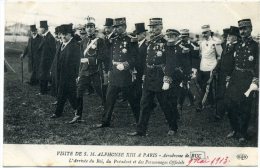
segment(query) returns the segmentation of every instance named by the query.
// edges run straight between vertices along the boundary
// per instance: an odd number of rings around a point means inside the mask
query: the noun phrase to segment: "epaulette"
[[[167,42],[166,45],[169,46],[175,46],[175,43],[173,42]]]

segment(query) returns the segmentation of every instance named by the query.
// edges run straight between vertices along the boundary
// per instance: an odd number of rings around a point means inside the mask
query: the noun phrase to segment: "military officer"
[[[37,95],[42,95],[47,94],[48,90],[48,83],[50,79],[50,70],[53,60],[55,56],[56,50],[56,46],[55,39],[48,29],[48,25],[47,21],[40,21],[40,33],[43,37],[41,41],[41,43],[39,47],[40,57],[39,73],[40,85],[40,93]]]
[[[192,69],[192,55],[196,47],[189,39],[189,30],[187,29],[181,29],[180,32],[181,41],[180,42],[178,45],[179,46],[181,50],[179,55],[179,59],[182,69],[184,77],[182,82],[181,85],[179,100],[179,103],[181,107],[181,111],[183,106],[183,105],[186,95],[188,96],[190,103],[190,105],[194,105],[194,98],[189,88],[189,84],[191,79]]]
[[[125,18],[115,18],[114,21],[113,26],[115,29],[115,36],[112,38],[110,38],[111,44],[111,53],[112,65],[109,71],[109,81],[106,98],[106,101],[102,123],[94,126],[98,128],[105,127],[109,127],[114,106],[117,98],[120,91],[125,95],[132,109],[136,122],[138,121],[140,108],[138,102],[137,104],[134,95],[132,75],[131,72],[133,69],[137,52],[136,45],[132,42],[130,37],[126,33],[126,29],[127,27]]]
[[[30,85],[37,85],[39,82],[39,68],[40,58],[40,54],[38,51],[38,49],[42,39],[42,37],[38,34],[37,29],[35,25],[30,25],[30,31],[32,36],[29,38],[28,43],[25,49],[23,54],[21,55],[21,59],[22,59],[26,56],[28,56],[28,69],[31,74],[30,81],[26,82]]]
[[[59,117],[61,116],[63,112],[64,106],[67,100],[68,99],[75,113],[76,109],[77,109],[76,84],[76,79],[78,75],[78,72],[80,60],[80,47],[78,43],[73,37],[73,35],[72,24],[66,24],[60,26],[61,37],[62,41],[63,42],[59,52],[59,57],[57,69],[57,77],[59,81],[58,90],[57,100],[58,100],[57,106],[54,114],[52,114],[50,118],[54,119]]]
[[[102,68],[102,64],[105,58],[105,46],[104,41],[103,39],[96,36],[95,31],[95,19],[92,17],[88,17],[87,20],[86,29],[88,37],[84,39],[83,40],[81,44],[81,52],[82,56],[81,61],[80,71],[78,79],[78,86],[77,90],[78,102],[78,109],[76,114],[72,121],[69,123],[74,123],[81,120],[83,108],[83,95],[85,91],[91,84],[92,83],[94,88],[96,92],[100,98],[102,103],[102,106],[105,102],[105,95],[103,94],[102,87],[102,74],[103,76]]]
[[[253,91],[248,97],[244,94],[248,89],[253,87],[258,88],[259,84],[258,78],[259,68],[259,52],[258,43],[252,39],[251,33],[252,31],[252,24],[250,19],[243,19],[238,21],[238,25],[240,33],[242,39],[237,45],[235,49],[234,55],[235,63],[234,61],[235,68],[231,74],[230,81],[228,86],[226,95],[227,95],[229,117],[232,130],[228,137],[239,137],[239,143],[244,144],[247,138],[247,131],[249,123],[250,117],[251,107],[253,96]]]
[[[171,107],[170,101],[168,100],[170,85],[173,80],[171,77],[172,68],[171,61],[167,61],[173,56],[169,55],[166,55],[166,41],[162,33],[163,26],[162,23],[162,18],[150,18],[150,25],[151,40],[147,48],[146,68],[144,80],[142,96],[141,101],[141,110],[138,124],[137,125],[137,131],[129,134],[129,135],[134,136],[146,136],[147,127],[150,115],[153,107],[152,106],[155,96],[156,96],[161,107],[164,113],[169,125],[169,130],[168,134],[171,135],[176,133],[177,129],[177,124],[174,120],[174,114]]]
[[[215,68],[217,65],[219,59],[220,61],[220,56],[222,51],[221,42],[220,40],[211,37],[211,33],[210,26],[208,25],[203,25],[202,28],[202,33],[203,39],[201,43],[200,44],[200,54],[201,56],[200,69],[198,73],[198,82],[202,91],[202,95],[205,95],[207,85],[210,85],[208,95],[209,99],[208,99],[210,104],[213,105],[214,101],[213,99],[212,86],[212,82],[210,82]],[[203,96],[200,101],[198,106],[196,110],[198,111],[198,112],[202,110],[202,100]]]
[[[238,40],[239,35],[239,31],[238,27],[231,26],[228,30],[229,30],[227,37],[226,47],[224,49],[221,55],[221,59],[219,63],[218,70],[217,93],[217,106],[215,120],[219,120],[222,119],[225,113],[225,110],[224,97],[226,89],[226,85],[230,78],[231,72],[233,71],[234,65],[234,54],[235,50]]]

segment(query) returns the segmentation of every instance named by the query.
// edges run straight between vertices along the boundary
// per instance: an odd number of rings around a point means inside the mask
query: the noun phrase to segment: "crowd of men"
[[[162,18],[150,18],[149,34],[144,23],[136,23],[134,32],[127,33],[126,18],[106,18],[103,35],[97,32],[94,17],[88,17],[86,25],[81,25],[73,29],[73,24],[63,24],[55,28],[55,37],[49,32],[47,21],[40,21],[39,35],[35,25],[31,25],[30,29],[32,33],[25,51],[21,57],[23,58],[27,55],[29,59],[29,68],[31,72],[30,85],[40,85],[40,96],[48,93],[48,83],[51,83],[51,95],[56,96],[56,111],[49,117],[54,119],[62,116],[65,103],[68,99],[74,111],[75,117],[68,123],[72,124],[81,121],[85,101],[82,97],[87,90],[90,94],[94,90],[99,97],[103,112],[101,123],[94,126],[98,128],[109,127],[111,123],[111,118],[115,104],[119,98],[127,100],[131,108],[136,124],[136,131],[127,135],[134,136],[146,136],[148,123],[151,113],[158,103],[166,118],[169,128],[168,135],[176,135],[178,128],[179,112],[182,108],[185,99],[187,96],[192,107],[194,103],[194,94],[191,87],[198,91],[196,112],[200,112],[208,105],[216,106],[215,121],[221,120],[227,111],[232,131],[226,136],[229,138],[234,137],[238,139],[240,143],[245,143],[247,139],[247,131],[250,119],[252,102],[258,88],[258,65],[259,52],[258,43],[251,38],[252,26],[251,19],[238,20],[238,27],[232,26],[223,30],[222,40],[215,37],[209,25],[202,25],[201,41],[197,34],[195,40],[191,40],[189,29],[167,29],[166,34],[162,34],[163,26]]]

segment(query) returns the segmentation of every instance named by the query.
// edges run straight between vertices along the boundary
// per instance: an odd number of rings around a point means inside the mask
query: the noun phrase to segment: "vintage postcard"
[[[102,0],[98,1],[84,0],[7,0],[2,4],[4,11],[4,31],[1,35],[3,47],[3,116],[3,166],[75,166],[98,167],[233,167],[258,167],[258,157],[259,71],[260,7],[259,1],[172,1],[147,0],[123,1]]]

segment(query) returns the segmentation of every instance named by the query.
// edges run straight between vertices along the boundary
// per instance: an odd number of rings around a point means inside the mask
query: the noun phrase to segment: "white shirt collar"
[[[49,33],[49,32],[49,30],[42,35],[45,36]]]
[[[32,38],[35,39],[36,38],[38,34],[34,35],[32,35]]]
[[[146,39],[144,37],[144,39],[138,42],[139,47],[143,44]]]
[[[64,43],[61,44],[64,46],[63,48],[66,48],[64,47],[69,43],[70,43],[70,40],[71,41],[73,37],[72,36],[68,42]]]

